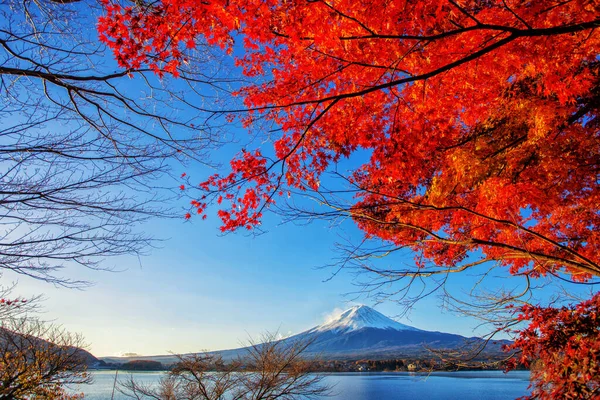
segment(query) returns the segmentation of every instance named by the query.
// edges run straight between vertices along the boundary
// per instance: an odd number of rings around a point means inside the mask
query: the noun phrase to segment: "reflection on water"
[[[333,395],[328,399],[339,400],[373,400],[386,399],[419,400],[423,399],[466,400],[509,400],[525,395],[527,391],[529,372],[525,371],[516,371],[506,374],[500,371],[461,371],[459,372],[436,372],[428,374],[400,372],[382,373],[339,373],[326,375],[325,383],[333,387]],[[94,380],[93,384],[73,388],[75,392],[83,392],[88,400],[104,400],[112,398],[115,375],[115,371],[97,371],[92,373]],[[140,382],[146,384],[157,384],[163,373],[159,372],[136,372],[132,375]],[[124,400],[124,396],[115,391],[114,400]],[[129,373],[119,372],[119,376],[123,379],[128,377]]]

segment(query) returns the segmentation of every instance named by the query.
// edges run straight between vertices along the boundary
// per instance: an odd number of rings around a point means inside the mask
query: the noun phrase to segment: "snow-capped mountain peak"
[[[419,329],[397,322],[389,318],[368,306],[360,305],[352,307],[344,312],[334,320],[327,322],[312,329],[313,332],[336,331],[356,331],[364,328],[389,329],[400,331],[419,331]]]

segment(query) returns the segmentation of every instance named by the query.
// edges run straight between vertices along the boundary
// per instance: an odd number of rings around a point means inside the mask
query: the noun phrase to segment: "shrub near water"
[[[149,360],[133,360],[122,365],[119,369],[134,371],[162,371],[166,369],[163,364],[157,361]]]

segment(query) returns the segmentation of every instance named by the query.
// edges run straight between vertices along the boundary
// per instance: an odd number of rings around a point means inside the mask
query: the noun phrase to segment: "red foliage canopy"
[[[360,149],[369,150],[370,159],[346,176],[356,195],[354,205],[340,210],[351,215],[366,235],[414,249],[419,258],[450,272],[473,266],[474,249],[480,257],[475,263],[494,260],[510,267],[512,272],[537,276],[564,270],[580,281],[599,274],[600,227],[598,177],[600,162],[598,64],[600,6],[597,1],[499,0],[356,1],[344,0],[303,2],[279,0],[213,1],[165,0],[125,7],[106,1],[107,14],[98,24],[102,39],[110,45],[122,67],[138,67],[142,62],[174,73],[185,58],[184,47],[192,47],[199,37],[229,49],[234,38],[243,38],[246,52],[238,61],[247,75],[264,75],[269,82],[244,88],[238,93],[252,110],[243,117],[249,126],[258,112],[281,127],[281,135],[274,142],[275,162],[268,161],[259,150],[247,151],[231,162],[231,174],[213,176],[201,186],[229,206],[219,211],[224,231],[258,225],[262,210],[287,188],[319,190],[321,175],[336,162]],[[207,200],[194,202],[199,214],[205,212]]]
[[[550,308],[524,306],[518,319],[531,321],[527,328],[519,332],[517,339],[508,349],[520,351],[520,361],[528,366],[533,362],[543,363],[532,368],[532,384],[534,388],[529,398],[534,399],[594,399],[600,397],[600,292],[589,300],[574,307]]]

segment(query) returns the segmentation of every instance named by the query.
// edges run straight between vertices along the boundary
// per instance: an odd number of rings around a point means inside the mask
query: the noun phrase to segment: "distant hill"
[[[475,337],[469,338],[454,334],[423,330],[399,323],[369,307],[361,305],[350,308],[341,314],[338,318],[293,336],[283,339],[284,342],[307,341],[312,342],[305,353],[306,357],[317,357],[326,360],[361,359],[379,359],[426,356],[430,355],[427,349],[460,349],[465,347],[483,344],[483,339]],[[171,355],[159,355],[142,357],[106,357],[100,358],[106,362],[120,364],[133,360],[152,360],[160,362],[166,365],[176,362],[177,358]],[[501,353],[501,345],[511,343],[505,340],[500,340],[488,344],[480,357],[488,358]],[[244,354],[246,348],[218,351],[226,359],[232,359]]]
[[[57,345],[40,338],[28,335],[26,336],[0,327],[0,341],[10,340],[2,343],[14,343],[20,346],[28,346],[32,344],[41,348],[48,347]],[[96,367],[103,366],[106,364],[94,356],[86,350],[74,347],[65,348],[65,351],[71,351],[74,349],[77,356],[81,358],[88,367]]]

